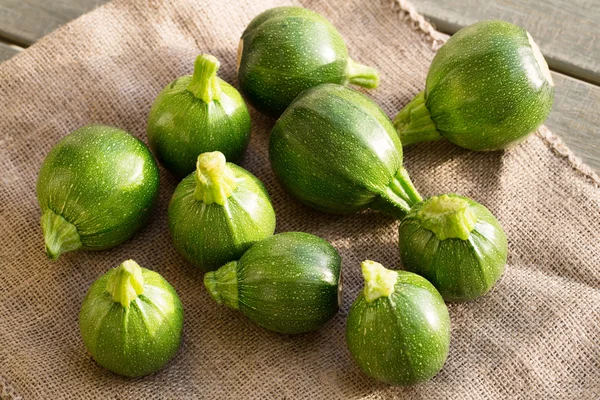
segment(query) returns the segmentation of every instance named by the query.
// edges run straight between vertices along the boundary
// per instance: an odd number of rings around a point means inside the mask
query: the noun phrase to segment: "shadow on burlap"
[[[277,231],[307,231],[329,240],[342,254],[345,290],[343,308],[321,331],[291,338],[261,330],[240,314],[215,304],[203,288],[202,276],[176,254],[167,231],[166,208],[177,181],[161,169],[161,193],[156,211],[147,227],[128,242],[110,251],[69,253],[53,264],[45,258],[35,191],[36,175],[45,155],[60,138],[80,126],[94,122],[118,126],[145,140],[145,126],[150,105],[161,88],[179,75],[191,73],[195,56],[203,51],[214,54],[222,61],[221,78],[235,83],[235,54],[240,33],[254,16],[267,8],[289,3],[282,1],[153,1],[117,0],[63,27],[18,56],[0,65],[0,163],[2,174],[0,197],[0,230],[4,242],[0,250],[0,398],[151,399],[234,398],[275,399],[400,399],[597,399],[600,394],[600,194],[597,177],[578,162],[545,127],[516,148],[504,152],[472,153],[443,142],[413,146],[405,152],[406,165],[423,196],[447,192],[459,192],[487,205],[505,227],[511,249],[505,275],[490,294],[471,303],[449,305],[453,324],[451,352],[444,368],[431,382],[412,388],[389,388],[365,377],[351,359],[345,345],[344,332],[347,311],[362,285],[358,263],[368,258],[398,269],[397,222],[372,211],[350,216],[325,215],[305,208],[281,190],[269,167],[266,144],[273,121],[253,112],[252,144],[242,165],[262,179],[271,195],[277,214]],[[141,379],[125,380],[97,366],[86,352],[78,332],[78,311],[88,287],[96,278],[129,257],[162,274],[179,292],[186,311],[183,347],[170,364],[160,372]],[[341,31],[355,60],[380,69],[381,87],[368,92],[391,117],[423,87],[427,69],[443,36],[435,32],[402,0],[396,2],[299,1],[329,18]]]

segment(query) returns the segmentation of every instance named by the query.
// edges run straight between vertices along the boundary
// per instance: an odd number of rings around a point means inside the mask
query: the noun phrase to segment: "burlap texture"
[[[597,177],[576,160],[545,127],[516,148],[505,152],[473,153],[444,142],[417,145],[405,152],[405,164],[423,196],[454,191],[486,204],[504,226],[509,240],[509,262],[504,275],[491,294],[470,303],[449,305],[453,325],[451,351],[444,369],[429,383],[409,388],[391,388],[369,379],[353,363],[345,345],[344,330],[348,309],[362,286],[359,264],[364,259],[378,260],[389,267],[399,267],[396,221],[372,211],[350,216],[324,215],[306,208],[283,192],[269,168],[266,147],[273,121],[252,111],[253,128],[251,145],[242,165],[262,179],[271,195],[277,214],[277,231],[307,231],[329,240],[342,254],[345,279],[344,305],[336,317],[319,332],[294,337],[275,334],[257,327],[240,314],[215,304],[202,286],[202,275],[176,254],[167,231],[166,208],[177,181],[162,169],[160,200],[150,224],[130,241],[110,251],[70,253],[53,263],[45,258],[34,184],[44,156],[61,137],[81,126],[92,122],[116,125],[143,139],[150,105],[162,87],[179,75],[191,73],[195,56],[206,51],[221,59],[220,77],[235,84],[235,56],[239,35],[257,13],[288,1],[155,1],[117,0],[71,23],[0,66],[0,163],[2,176],[0,198],[0,354],[0,398],[49,399],[186,399],[211,398],[292,399],[534,399],[596,399],[600,398],[600,194]],[[85,351],[78,329],[78,314],[85,292],[96,278],[129,257],[162,274],[179,292],[186,314],[183,346],[172,362],[158,374],[128,381],[97,366]],[[381,88],[368,92],[391,117],[421,89],[436,46],[433,35],[441,39],[405,2],[317,1],[294,2],[322,13],[340,29],[353,58],[381,70]]]

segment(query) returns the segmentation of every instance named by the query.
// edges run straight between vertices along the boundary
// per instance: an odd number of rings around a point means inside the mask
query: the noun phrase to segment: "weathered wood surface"
[[[10,45],[0,42],[0,62],[10,58],[18,53],[23,49],[16,46]]]
[[[40,38],[66,23],[108,1],[109,0],[0,0],[0,39],[24,47],[31,45]]]
[[[462,27],[483,19],[503,19],[525,27],[537,41],[549,62],[552,69],[577,78],[600,84],[600,2],[596,0],[412,0],[417,9],[435,23],[440,30],[451,34]],[[0,37],[10,42],[26,47],[59,26],[104,3],[109,0],[0,0]]]
[[[555,99],[553,108],[545,124],[566,143],[572,151],[591,167],[600,173],[600,87],[557,73],[552,73],[555,84]]]
[[[483,19],[499,18],[519,24],[529,30],[539,44],[554,70],[564,71],[569,75],[600,84],[600,7],[599,0],[547,0],[543,2],[529,0],[412,0],[418,10],[430,18],[441,31],[450,34],[467,25]],[[600,87],[555,72],[556,93],[554,107],[546,123],[549,128],[563,139],[575,153],[596,170],[600,170]],[[0,0],[0,39],[26,47],[59,26],[104,3],[109,0]],[[18,51],[14,48],[0,43],[0,62],[12,56]]]
[[[600,0],[429,0],[413,0],[413,3],[419,12],[425,15],[442,32],[452,34],[461,28],[481,20],[490,19],[501,19],[514,23],[527,29],[538,44],[552,69],[573,77],[588,81],[600,85]]]

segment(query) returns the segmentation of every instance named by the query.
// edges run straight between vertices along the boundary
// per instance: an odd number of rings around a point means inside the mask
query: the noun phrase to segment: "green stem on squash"
[[[365,299],[368,303],[372,302],[381,297],[388,297],[394,292],[394,288],[397,280],[398,273],[392,270],[388,270],[379,263],[365,259],[361,264],[362,273],[365,281],[364,293]]]
[[[426,200],[423,204],[422,208],[416,214],[423,227],[431,231],[441,240],[452,238],[467,240],[469,237],[477,222],[477,217],[473,212],[468,201],[462,198],[445,194],[440,196],[434,196]]]
[[[43,214],[41,218],[41,222],[45,243],[46,252],[49,259],[56,260],[62,253],[76,250],[82,247],[80,236],[77,231],[76,227],[61,216],[48,209]]]
[[[371,205],[371,208],[384,212],[393,216],[398,219],[402,219],[415,204],[421,202],[422,198],[414,186],[406,170],[401,167],[384,191],[380,195]]]
[[[196,183],[196,188],[194,194],[195,199],[206,204],[216,203],[220,205],[224,205],[237,187],[237,183],[235,175],[233,171],[226,163],[225,155],[217,151],[202,154],[198,156],[197,163],[197,168],[194,176]]]
[[[434,122],[431,118],[430,112],[427,108],[425,99],[424,92],[421,92],[399,112],[394,119],[393,123],[399,135],[402,145],[405,146],[420,142],[429,141],[436,141],[443,138],[438,131]]]
[[[346,83],[352,84],[371,89],[378,87],[380,78],[379,74],[377,70],[371,67],[361,64],[355,62],[351,59],[348,59],[346,70]]]
[[[203,54],[197,57],[195,61],[194,70],[191,80],[187,88],[193,95],[208,104],[214,100],[219,100],[221,95],[221,88],[216,74],[220,66],[219,62],[213,55]]]
[[[136,299],[140,295],[144,292],[144,280],[141,267],[134,260],[126,260],[117,267],[113,269],[107,283],[106,290],[111,296],[114,301],[121,304],[124,307],[129,307],[130,303]]]
[[[232,261],[217,270],[206,273],[204,277],[204,284],[212,298],[219,304],[224,304],[229,307],[235,309],[239,308],[238,296],[237,265],[238,261]]]

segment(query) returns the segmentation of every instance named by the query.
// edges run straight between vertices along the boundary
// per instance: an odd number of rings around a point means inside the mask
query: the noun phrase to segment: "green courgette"
[[[175,355],[181,344],[184,315],[182,305],[173,287],[159,274],[141,267],[134,260],[127,260],[95,281],[90,288],[83,302],[79,318],[80,331],[86,348],[98,364],[115,373],[128,377],[137,377],[150,374],[160,369]]]
[[[420,275],[428,280],[435,286],[446,301],[468,301],[483,295],[490,290],[503,273],[507,258],[507,238],[497,219],[482,205],[468,198],[452,194],[432,197],[414,206],[402,221],[399,230],[399,242],[401,258],[404,268]]]
[[[98,250],[111,248],[130,238],[145,222],[150,213],[158,194],[159,178],[157,165],[147,147],[139,140],[122,130],[103,125],[89,125],[72,132],[57,143],[46,157],[40,170],[37,182],[37,197],[42,213],[41,223],[48,257],[56,260],[62,253],[79,249]]]
[[[320,328],[336,314],[342,300],[341,283],[341,259],[337,251],[327,241],[310,234],[298,232],[287,232],[272,236],[254,245],[237,261],[230,262],[216,271],[205,274],[204,281],[207,290],[216,302],[240,311],[256,324],[273,331],[288,334],[297,334],[313,331]]]
[[[438,373],[445,363],[448,354],[450,342],[450,320],[447,308],[440,294],[427,280],[411,272],[386,270],[381,264],[371,261],[364,261],[361,267],[366,284],[349,311],[346,330],[347,345],[355,361],[367,375],[389,384],[398,385],[411,385],[429,380]]]
[[[455,34],[439,50],[432,62],[427,76],[425,90],[417,95],[394,119],[394,124],[400,136],[403,145],[445,138],[462,147],[473,150],[495,150],[505,148],[524,139],[527,135],[538,128],[548,115],[553,104],[554,86],[547,63],[531,36],[526,30],[504,21],[482,21],[462,29]]]
[[[232,162],[239,162],[244,154],[250,138],[251,124],[249,112],[241,96],[236,89],[216,76],[220,63],[214,56],[203,54],[196,58],[193,74],[178,78],[165,87],[154,101],[149,116],[147,131],[150,146],[161,163],[170,171],[181,178],[194,171],[198,155],[205,152],[220,151]]]
[[[305,204],[322,211],[334,213],[353,213],[369,207],[390,213],[400,219],[421,199],[402,164],[402,146],[391,122],[379,106],[363,94],[340,85],[324,84],[305,91],[296,98],[276,123],[270,135],[269,155],[272,168],[280,181],[289,192]]]
[[[169,227],[175,247],[184,258],[204,271],[211,271],[230,261],[237,260],[253,244],[272,235],[275,229],[275,214],[266,190],[260,180],[244,169],[232,163],[227,163],[223,154],[219,152],[204,153],[197,157],[197,170],[182,180],[175,190],[168,209]]]
[[[349,58],[347,48],[343,39],[334,26],[319,14],[304,8],[296,7],[279,7],[265,11],[254,18],[247,27],[241,37],[238,50],[238,81],[241,92],[251,105],[260,112],[277,118],[299,93],[311,87],[324,83],[353,84],[368,88],[378,87],[379,77],[377,71],[372,68],[356,63]]]

